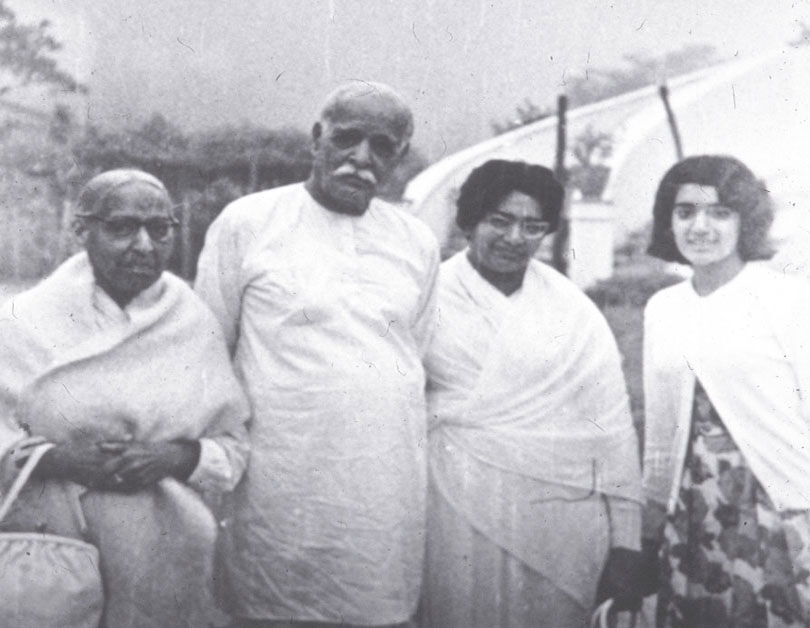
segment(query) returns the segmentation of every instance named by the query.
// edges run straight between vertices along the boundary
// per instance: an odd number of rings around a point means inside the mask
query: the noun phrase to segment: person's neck
[[[525,276],[526,268],[520,269],[516,271],[504,272],[493,271],[479,264],[468,252],[467,258],[475,270],[488,282],[494,287],[505,295],[510,296],[521,288]]]
[[[132,301],[135,295],[127,293],[123,293],[114,289],[103,277],[94,272],[96,285],[116,303],[122,311],[124,310],[128,304]]]
[[[334,199],[326,195],[319,187],[315,185],[311,178],[304,183],[304,187],[313,199],[320,205],[329,211],[339,214],[350,216],[361,216],[367,211],[368,206],[360,208],[346,204],[341,204]]]
[[[693,271],[692,284],[696,293],[700,296],[706,296],[712,293],[736,277],[745,265],[744,261],[738,257],[734,256],[713,264],[709,264],[704,266],[694,267]]]
[[[110,289],[99,283],[99,287],[118,305],[121,310],[125,310],[128,305],[132,302],[134,295],[120,293]]]

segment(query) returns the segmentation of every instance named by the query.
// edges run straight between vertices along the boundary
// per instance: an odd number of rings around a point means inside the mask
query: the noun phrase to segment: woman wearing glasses
[[[548,169],[520,162],[493,160],[474,170],[459,191],[456,221],[468,238],[469,247],[441,265],[438,297],[439,321],[427,359],[428,378],[430,483],[424,612],[425,623],[437,628],[546,626],[560,628],[586,625],[594,604],[603,567],[602,596],[621,597],[624,591],[622,579],[635,573],[640,542],[640,483],[636,434],[632,425],[618,351],[607,324],[595,306],[567,279],[533,258],[544,236],[557,227],[564,191]]]
[[[164,272],[172,248],[175,223],[166,187],[154,177],[138,170],[112,170],[92,178],[80,195],[75,230],[86,250],[65,261],[48,279],[4,305],[0,338],[0,493],[29,453],[47,448],[36,468],[37,472],[0,526],[4,531],[43,532],[82,539],[98,546],[104,591],[103,627],[209,626],[215,522],[197,492],[232,490],[245,468],[247,453],[245,425],[248,411],[215,319],[184,281]],[[30,625],[22,617],[14,625]]]
[[[649,254],[667,261],[689,264],[694,269],[691,279],[657,293],[645,309],[644,359],[646,431],[643,485],[648,503],[644,524],[645,548],[652,556],[663,543],[658,625],[688,628],[739,626],[810,626],[810,361],[810,327],[805,319],[810,308],[810,284],[782,275],[756,262],[769,256],[767,237],[774,213],[766,188],[743,163],[729,156],[704,155],[686,158],[668,171],[659,185],[653,210],[654,224]]]

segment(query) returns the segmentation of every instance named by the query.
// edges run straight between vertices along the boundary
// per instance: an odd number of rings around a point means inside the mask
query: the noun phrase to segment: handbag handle
[[[596,608],[591,618],[590,628],[610,628],[610,611],[613,605],[614,600],[611,598],[606,600]],[[630,620],[630,628],[635,628],[638,620],[638,612],[632,612]]]
[[[613,603],[613,599],[607,599],[596,608],[591,618],[590,627],[593,628],[609,628],[608,617]]]
[[[14,481],[5,497],[0,505],[0,523],[4,519],[13,504],[30,478],[43,455],[55,445],[51,443],[45,443],[35,447],[27,459]]]

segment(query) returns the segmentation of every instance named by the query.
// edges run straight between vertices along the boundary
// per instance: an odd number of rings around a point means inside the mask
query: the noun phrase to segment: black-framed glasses
[[[122,217],[104,218],[96,215],[84,214],[76,214],[79,217],[103,223],[105,231],[115,238],[132,238],[139,232],[141,228],[145,228],[150,238],[154,241],[163,241],[169,238],[173,229],[179,225],[179,221],[172,218],[154,218],[146,220],[129,217]]]
[[[511,231],[514,225],[518,224],[521,235],[528,240],[536,240],[545,236],[549,230],[550,224],[546,221],[531,219],[518,219],[514,217],[499,213],[493,213],[485,217],[484,220],[493,230],[501,234],[505,234]]]

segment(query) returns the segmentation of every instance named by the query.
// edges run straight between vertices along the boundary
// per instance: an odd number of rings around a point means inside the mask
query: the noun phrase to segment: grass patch
[[[643,306],[626,304],[624,305],[611,305],[604,307],[602,311],[615,336],[622,358],[622,363],[625,379],[627,384],[634,424],[639,433],[643,433],[643,419],[644,413],[642,367],[643,335]]]
[[[660,290],[683,280],[682,277],[662,271],[654,265],[648,266],[638,264],[618,269],[614,277],[597,283],[586,291],[602,312],[614,334],[622,357],[622,364],[629,395],[634,424],[639,435],[640,442],[643,442],[644,407],[642,368],[643,340],[643,312],[647,302],[651,296]]]

